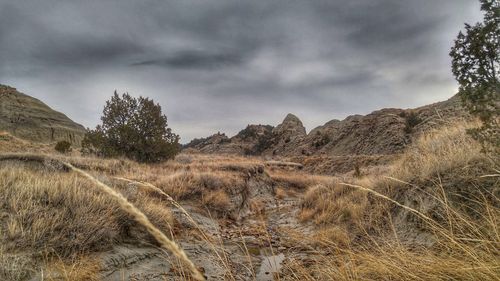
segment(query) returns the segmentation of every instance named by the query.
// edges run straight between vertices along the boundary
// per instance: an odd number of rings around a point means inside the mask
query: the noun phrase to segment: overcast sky
[[[232,135],[250,123],[277,125],[289,111],[299,116],[309,130],[334,118],[340,119],[352,114],[365,114],[383,107],[414,107],[450,98],[458,89],[450,70],[449,50],[456,35],[465,22],[478,22],[481,18],[478,1],[472,0],[244,0],[143,0],[98,0],[78,1],[0,0],[0,83],[10,85],[27,94],[38,98],[87,127],[94,127],[98,122],[104,103],[115,90],[150,97],[160,103],[169,119],[169,124],[184,142],[220,131]]]

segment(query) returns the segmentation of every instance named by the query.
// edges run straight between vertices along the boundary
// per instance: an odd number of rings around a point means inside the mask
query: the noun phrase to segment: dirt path
[[[273,276],[280,271],[282,262],[287,258],[290,252],[286,242],[283,230],[291,230],[305,234],[310,233],[313,228],[299,223],[295,217],[299,209],[299,199],[295,197],[287,197],[267,204],[260,214],[251,213],[232,223],[221,223],[206,216],[189,206],[185,207],[196,222],[204,231],[207,235],[216,239],[211,243],[189,237],[181,237],[178,241],[187,254],[205,275],[208,280],[273,280]],[[168,262],[175,259],[165,252],[155,247],[146,245],[141,246],[129,244],[117,245],[113,250],[98,255],[103,265],[101,275],[104,281],[141,280],[151,281],[162,280],[184,280],[185,274],[179,264]],[[173,213],[181,224],[187,227],[190,223],[179,211]]]

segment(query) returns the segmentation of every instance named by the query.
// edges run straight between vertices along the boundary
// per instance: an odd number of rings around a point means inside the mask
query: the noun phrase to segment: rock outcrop
[[[229,138],[224,134],[218,133],[206,138],[196,139],[193,140],[189,143],[183,146],[184,152],[218,153],[225,154],[254,155],[263,154],[261,153],[271,145],[265,141],[270,139],[273,135],[273,131],[274,127],[267,125],[248,125],[245,129],[241,130],[238,134],[230,138]]]
[[[212,153],[219,150],[221,146],[225,143],[229,141],[229,138],[224,134],[219,132],[211,136],[204,138],[194,139],[189,143],[183,146],[184,151],[185,150],[193,150],[204,153]]]
[[[273,134],[280,135],[284,137],[293,138],[301,137],[306,135],[306,130],[302,123],[298,117],[292,114],[288,114],[281,124],[280,124],[275,128],[272,130]]]
[[[85,133],[85,128],[81,125],[74,122],[62,113],[55,111],[39,100],[19,92],[14,88],[0,84],[0,131],[5,131],[15,136],[29,141],[45,143],[54,142],[62,140],[68,141],[75,145],[80,145]]]
[[[352,115],[343,120],[332,120],[312,130],[308,134],[299,118],[292,114],[288,114],[282,123],[275,127],[259,125],[250,125],[234,137],[225,139],[216,146],[210,145],[188,145],[196,151],[206,153],[221,153],[295,157],[300,156],[323,156],[332,157],[356,155],[389,155],[399,153],[420,134],[431,128],[459,119],[469,118],[458,97],[454,96],[449,100],[413,109],[399,109],[391,108],[378,110],[366,115]]]

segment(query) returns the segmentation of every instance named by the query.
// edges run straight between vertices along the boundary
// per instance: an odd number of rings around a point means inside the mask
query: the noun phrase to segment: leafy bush
[[[82,143],[82,153],[91,153],[105,157],[112,157],[123,156],[139,162],[158,162],[174,158],[180,149],[179,141],[179,137],[170,130],[167,126],[167,117],[163,115],[159,104],[155,104],[153,100],[141,97],[135,98],[125,93],[121,97],[115,92],[111,100],[107,101],[101,118],[102,124],[91,130],[86,134]]]
[[[421,118],[418,115],[418,114],[412,111],[408,112],[410,113],[400,114],[400,116],[404,116],[406,123],[405,129],[405,133],[410,134],[412,131],[413,133],[413,128],[422,122]]]
[[[58,141],[55,146],[55,150],[59,152],[64,154],[70,152],[71,150],[71,143],[70,143],[67,141]]]

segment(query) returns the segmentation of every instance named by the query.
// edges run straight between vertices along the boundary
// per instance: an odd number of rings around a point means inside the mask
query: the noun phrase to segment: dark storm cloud
[[[116,90],[151,97],[160,102],[167,112],[170,124],[185,140],[219,131],[234,133],[248,123],[278,123],[289,111],[298,114],[310,129],[331,119],[357,113],[366,113],[381,107],[411,107],[444,99],[454,94],[456,85],[450,72],[448,52],[454,38],[465,22],[480,20],[479,4],[470,0],[380,0],[326,1],[277,0],[273,1],[193,0],[148,1],[116,0],[64,1],[0,0],[0,83],[10,84],[31,95],[38,97],[87,126],[95,126],[103,103]]]
[[[157,59],[144,61],[132,64],[132,66],[146,66],[150,65],[170,67],[171,68],[194,69],[217,68],[240,64],[244,61],[242,55],[226,53],[218,54],[205,53],[197,51],[182,51],[175,53],[170,57],[163,59]]]
[[[69,37],[51,38],[59,43],[55,46],[51,46],[50,42],[43,43],[48,48],[34,51],[33,58],[46,64],[58,66],[71,66],[83,64],[99,64],[113,61],[117,59],[133,55],[141,52],[141,46],[135,45],[134,42],[129,42],[119,39],[107,38],[103,39],[85,38],[78,37],[74,38]]]

